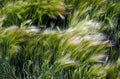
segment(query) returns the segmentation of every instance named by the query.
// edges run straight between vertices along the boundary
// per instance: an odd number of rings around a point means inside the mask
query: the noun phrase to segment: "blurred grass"
[[[0,79],[120,79],[120,57],[119,50],[120,39],[119,34],[120,12],[120,5],[119,0],[70,0],[72,1],[66,0],[10,0],[0,0]]]
[[[100,32],[99,34],[100,29],[95,29],[93,25],[88,24],[86,24],[90,22],[88,21],[87,20],[85,25],[85,21],[79,23],[76,27],[72,28],[70,28],[64,32],[63,31],[51,30],[46,30],[42,32],[37,33],[33,31],[27,31],[28,28],[18,28],[14,26],[5,29],[1,28],[1,38],[0,49],[1,55],[0,53],[1,59],[1,66],[1,70],[2,78],[10,77],[11,79],[15,77],[16,78],[30,78],[34,79],[39,78],[45,79],[52,78],[58,79],[65,78],[63,79],[76,78],[94,78],[105,77],[105,75],[101,76],[103,75],[99,72],[102,72],[103,67],[99,65],[97,65],[97,63],[102,65],[105,62],[100,60],[102,59],[100,58],[104,58],[104,54],[106,51],[106,47],[109,47],[109,43],[104,41],[105,37]],[[88,31],[86,32],[84,28],[88,28]],[[98,72],[96,71],[100,69]],[[3,68],[6,67],[6,69]]]
[[[54,0],[50,1],[52,0],[23,0],[25,1],[20,0],[16,0],[12,1],[14,0],[7,1],[7,0],[3,2],[3,6],[1,10],[0,9],[0,13],[1,17],[6,17],[6,18],[3,23],[3,26],[6,27],[10,26],[11,25],[16,25],[20,26],[21,23],[28,20],[32,20],[33,24],[39,26],[41,24],[46,24],[50,25],[51,24],[47,21],[50,21],[52,19],[53,21],[58,19],[56,18],[59,17],[62,19],[64,19],[64,16],[62,15],[65,15],[65,9],[66,5],[65,7],[63,0],[58,0],[60,1]],[[10,20],[12,19],[13,21]]]

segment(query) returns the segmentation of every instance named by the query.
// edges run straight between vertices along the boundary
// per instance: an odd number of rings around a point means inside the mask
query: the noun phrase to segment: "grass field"
[[[0,0],[0,79],[120,79],[120,40],[120,0]]]

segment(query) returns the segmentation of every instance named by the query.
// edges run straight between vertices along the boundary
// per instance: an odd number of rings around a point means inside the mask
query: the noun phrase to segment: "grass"
[[[111,1],[105,0],[99,0],[101,1],[95,0],[70,0],[72,1],[66,0],[20,0],[5,0],[0,2],[0,79],[58,79],[119,79],[120,77],[119,72],[120,74],[120,68],[119,45],[119,19],[120,19],[119,15],[120,3],[116,1],[110,0]]]
[[[91,78],[96,78],[97,75],[103,75],[98,72],[95,73],[94,70],[96,71],[99,67],[101,72],[102,69],[100,65],[97,64],[102,64],[105,62],[100,60],[102,59],[100,58],[104,58],[104,54],[106,51],[106,47],[110,46],[106,44],[109,43],[104,41],[105,37],[100,33],[98,32],[99,28],[94,29],[94,26],[89,24],[89,21],[86,21],[86,25],[85,23],[84,25],[84,21],[80,23],[75,27],[74,28],[70,28],[64,32],[62,31],[60,32],[55,30],[51,31],[52,30],[46,30],[42,32],[38,33],[33,32],[35,31],[28,32],[26,28],[11,29],[12,27],[7,28],[1,30],[3,34],[1,34],[1,41],[0,45],[1,51],[1,58],[2,62],[1,67],[2,71],[5,71],[5,76],[3,72],[3,76],[1,77],[10,77],[11,75],[16,78],[20,76],[22,78],[31,78],[29,77],[34,78],[35,75],[35,79],[40,77],[41,79],[53,78],[57,79],[62,78],[68,79],[73,77],[80,78],[85,78],[83,77],[90,78],[93,74],[94,76]],[[4,70],[4,64],[8,66],[7,69],[9,70]],[[89,71],[87,74],[86,71],[83,71],[84,69]],[[85,74],[78,75],[78,73],[83,73]],[[14,71],[13,71],[9,69],[13,69],[14,67]],[[9,76],[8,73],[12,73]],[[89,31],[84,31],[86,29]],[[94,66],[96,67],[91,67]]]

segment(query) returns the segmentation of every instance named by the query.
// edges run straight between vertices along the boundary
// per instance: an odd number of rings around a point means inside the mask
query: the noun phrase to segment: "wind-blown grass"
[[[7,1],[3,2],[4,4],[4,5],[0,11],[0,16],[5,16],[6,18],[3,23],[3,26],[6,27],[10,26],[11,25],[16,25],[20,26],[21,23],[28,20],[32,20],[33,24],[37,25],[38,27],[41,24],[49,24],[49,22],[48,21],[52,19],[55,20],[58,18],[56,17],[62,17],[60,18],[64,19],[64,16],[62,16],[66,13],[65,10],[66,5],[65,7],[63,0],[51,0],[53,1],[49,0],[26,0],[24,1],[20,0],[16,0],[14,1]],[[12,19],[13,21],[10,20]]]
[[[23,78],[27,79],[34,78],[34,79],[38,78],[46,79],[50,78],[60,79],[65,78],[63,79],[75,78],[73,79],[81,78],[79,79],[86,78],[105,78],[106,74],[103,67],[101,66],[106,62],[101,60],[105,57],[106,58],[104,54],[107,52],[106,48],[109,47],[108,42],[109,41],[105,41],[105,37],[104,34],[100,33],[100,25],[96,26],[96,28],[94,28],[93,23],[98,24],[94,22],[90,25],[89,21],[84,21],[82,22],[77,24],[76,27],[72,27],[67,30],[61,31],[49,30],[41,31],[36,33],[35,31],[27,32],[27,28],[23,28],[11,27],[5,29],[1,28],[1,38],[0,47],[1,55],[0,53],[1,59],[1,69],[2,77],[0,78],[6,78],[8,77],[12,79],[13,78]],[[6,69],[3,68],[6,67]]]
[[[120,4],[118,0],[70,0],[72,1],[66,0],[12,0],[5,0],[0,2],[0,79],[58,79],[119,79],[120,77],[119,72],[120,74],[119,41],[120,37],[119,36],[119,23],[120,15],[119,11],[120,7]]]

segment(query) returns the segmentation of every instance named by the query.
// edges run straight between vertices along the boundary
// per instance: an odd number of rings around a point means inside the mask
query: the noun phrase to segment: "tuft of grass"
[[[28,28],[18,28],[14,26],[13,27],[5,28],[6,29],[1,28],[1,32],[2,32],[1,36],[0,49],[1,55],[0,53],[1,59],[1,64],[5,64],[5,65],[9,66],[6,68],[10,70],[4,70],[3,65],[1,65],[1,70],[6,72],[3,72],[2,77],[5,78],[7,74],[7,76],[11,76],[11,79],[13,78],[26,79],[33,79],[40,78],[45,79],[52,78],[59,79],[63,78],[67,79],[72,78],[98,78],[105,77],[102,72],[103,72],[104,67],[102,67],[102,64],[105,62],[100,60],[103,58],[106,51],[106,47],[110,47],[109,46],[108,42],[105,42],[105,36],[101,33],[99,28],[94,29],[93,23],[89,24],[89,21],[84,21],[77,24],[76,27],[72,27],[67,30],[64,31],[48,30],[38,32],[32,31],[27,32]],[[8,74],[9,73],[11,72],[12,71],[11,75]],[[99,65],[97,64],[101,64],[101,67],[100,65]]]
[[[7,18],[3,21],[3,26],[6,27],[10,26],[11,25],[16,25],[20,26],[21,23],[30,19],[31,21],[32,19],[33,24],[38,26],[42,24],[46,24],[50,25],[49,22],[49,21],[53,19],[53,21],[58,19],[56,18],[59,17],[62,19],[64,19],[64,15],[66,14],[66,6],[63,1],[64,0],[58,0],[60,1],[54,0],[45,0],[47,1],[43,0],[27,0],[23,1],[19,0],[10,1],[12,0],[3,2],[4,6],[2,7],[0,11],[0,15],[1,17],[4,16]],[[12,18],[12,22],[11,20]]]

